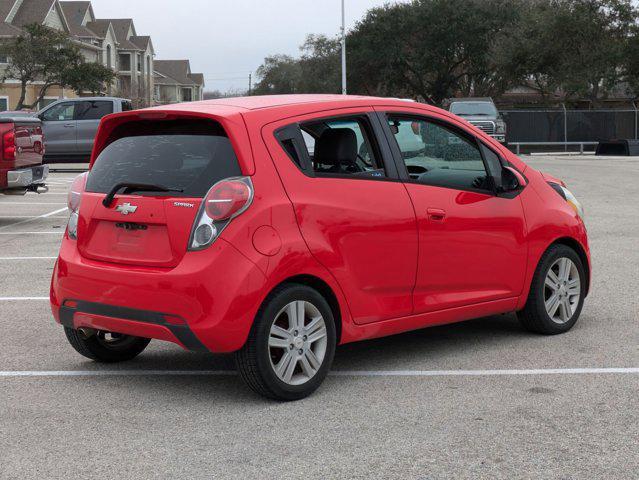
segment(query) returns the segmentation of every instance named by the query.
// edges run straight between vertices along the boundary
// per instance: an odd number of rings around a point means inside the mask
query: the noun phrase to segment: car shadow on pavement
[[[532,334],[522,328],[514,315],[499,315],[458,323],[422,329],[383,338],[363,341],[339,346],[336,352],[333,369],[348,370],[364,370],[379,369],[414,368],[417,362],[422,369],[429,369],[429,362],[447,357],[456,358],[463,352],[467,354],[473,351],[486,351],[497,345],[502,347],[510,342],[529,341]],[[173,345],[154,342],[148,350],[131,362],[118,365],[124,370],[197,370],[236,371],[233,355],[225,355],[187,352]]]
[[[428,369],[431,362],[440,364],[447,358],[458,358],[463,353],[467,355],[471,352],[486,352],[495,347],[502,348],[510,342],[529,341],[532,334],[523,329],[514,314],[486,317],[457,323],[427,328],[387,337],[344,345],[338,348],[333,369],[358,370],[410,368]]]
[[[475,351],[497,356],[493,351],[510,343],[529,342],[531,335],[520,326],[514,315],[501,315],[409,332],[389,337],[350,344],[338,347],[332,370],[382,370],[415,369],[426,370],[440,368],[449,359],[458,359],[461,354],[467,355]],[[123,370],[165,370],[194,372],[201,371],[219,371],[225,373],[218,375],[144,375],[132,377],[119,377],[121,382],[131,383],[132,388],[163,392],[166,397],[198,403],[199,399],[209,402],[214,400],[220,403],[231,401],[263,403],[262,399],[248,390],[237,376],[233,355],[218,355],[186,352],[171,345],[160,344],[155,348],[150,349],[132,362],[120,364],[116,367]]]

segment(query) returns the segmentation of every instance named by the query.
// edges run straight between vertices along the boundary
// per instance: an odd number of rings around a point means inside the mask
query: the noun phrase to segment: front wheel
[[[105,363],[116,363],[131,360],[140,354],[150,344],[150,339],[100,331],[95,331],[87,332],[65,327],[65,332],[67,339],[73,348],[82,355],[94,361]]]
[[[297,284],[288,284],[277,288],[267,299],[259,310],[246,344],[236,355],[236,361],[240,374],[249,387],[259,394],[272,399],[288,401],[301,399],[313,393],[321,384],[329,371],[335,353],[336,339],[335,323],[331,309],[324,297],[312,288]]]
[[[566,332],[572,328],[579,318],[582,309],[586,291],[586,276],[584,267],[580,257],[573,249],[564,245],[553,245],[543,256],[535,272],[527,302],[523,310],[518,313],[518,317],[525,328],[531,331],[544,334],[552,335]]]

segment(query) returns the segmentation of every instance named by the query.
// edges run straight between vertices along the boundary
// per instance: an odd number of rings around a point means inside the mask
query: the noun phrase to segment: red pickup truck
[[[45,148],[41,123],[37,117],[5,117],[0,119],[0,193],[16,195],[21,195],[29,191],[46,190],[45,181],[49,172],[48,165],[42,165]]]

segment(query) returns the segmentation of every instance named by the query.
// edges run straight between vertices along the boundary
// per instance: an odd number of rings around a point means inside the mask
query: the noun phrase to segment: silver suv
[[[492,99],[490,98],[457,98],[450,100],[449,111],[454,114],[459,116],[477,127],[501,143],[506,143],[507,125],[500,115]]]
[[[101,119],[108,114],[128,111],[133,109],[131,101],[126,99],[109,97],[92,97],[88,98],[65,99],[57,101],[46,107],[36,115],[41,119],[44,133],[46,150],[45,157],[45,162],[66,161],[64,162],[85,161],[89,160],[97,130]]]

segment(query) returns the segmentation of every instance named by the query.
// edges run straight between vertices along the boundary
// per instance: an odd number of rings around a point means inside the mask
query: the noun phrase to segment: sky
[[[206,90],[246,90],[248,86],[248,76],[258,68],[266,56],[279,53],[297,56],[307,34],[314,33],[338,36],[341,23],[341,0],[95,0],[91,0],[97,18],[133,18],[138,35],[151,35],[157,59],[171,59],[190,58],[192,72],[201,72],[205,74]],[[389,0],[346,0],[346,28],[350,28],[362,17],[369,8],[389,3]]]

